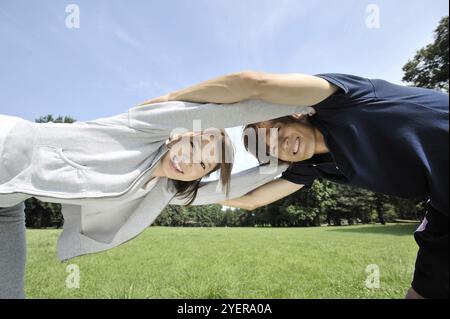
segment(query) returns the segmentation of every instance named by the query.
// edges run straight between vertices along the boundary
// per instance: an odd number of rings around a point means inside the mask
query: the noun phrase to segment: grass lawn
[[[308,228],[193,228],[151,227],[136,239],[107,252],[75,258],[67,263],[60,263],[56,258],[56,241],[61,230],[27,230],[28,258],[26,273],[26,293],[28,298],[402,298],[410,285],[417,248],[412,235],[417,225],[390,224],[385,226],[376,225]],[[78,265],[80,273],[80,288],[66,288],[66,267],[70,264]],[[368,289],[365,284],[367,278],[366,267],[371,264],[377,264],[380,274],[380,287],[375,289]]]

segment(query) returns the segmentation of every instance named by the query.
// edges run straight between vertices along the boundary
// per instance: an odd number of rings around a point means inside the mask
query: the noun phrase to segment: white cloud
[[[120,28],[118,28],[115,30],[115,34],[119,39],[133,47],[139,49],[144,49],[143,45],[137,40],[131,36],[124,30]]]

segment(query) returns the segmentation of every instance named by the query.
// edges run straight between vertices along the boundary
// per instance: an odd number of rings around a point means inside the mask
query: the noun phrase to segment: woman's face
[[[218,165],[220,158],[221,145],[223,137],[221,135],[213,136],[203,133],[197,133],[190,132],[186,133],[173,135],[168,145],[170,149],[163,157],[161,161],[161,168],[165,176],[170,179],[184,181],[193,181],[199,179],[208,174]]]
[[[314,155],[316,147],[316,139],[314,127],[306,121],[300,121],[293,123],[272,123],[271,121],[259,122],[257,127],[265,128],[266,137],[265,140],[267,147],[271,149],[271,154],[275,154],[277,146],[278,148],[278,158],[284,161],[291,162],[296,162],[305,160],[310,158]],[[271,134],[271,127],[277,130],[278,134]]]

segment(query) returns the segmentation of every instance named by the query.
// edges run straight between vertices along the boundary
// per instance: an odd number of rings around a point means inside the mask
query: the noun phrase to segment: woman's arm
[[[265,184],[241,197],[220,202],[218,203],[227,206],[249,210],[253,210],[260,207],[267,205],[287,196],[301,189],[304,185],[296,184],[280,178]]]
[[[244,125],[250,123],[254,123],[299,113],[307,114],[314,112],[313,108],[304,106],[295,106],[280,104],[276,104],[256,99],[250,99],[242,101],[228,104],[208,103],[197,103],[181,101],[171,101],[137,106],[128,110],[128,125],[137,130],[166,134],[177,128],[183,128],[189,131],[200,131],[209,128],[213,128],[220,129]]]
[[[158,102],[177,101],[184,101],[202,103],[232,103],[250,99],[259,99],[268,102],[280,104],[299,106],[311,106],[320,102],[325,99],[336,91],[337,87],[325,80],[321,78],[309,75],[297,73],[281,74],[250,71],[244,71],[230,74],[229,74],[206,81],[181,90],[170,93],[158,98],[145,101],[141,105],[149,104]]]

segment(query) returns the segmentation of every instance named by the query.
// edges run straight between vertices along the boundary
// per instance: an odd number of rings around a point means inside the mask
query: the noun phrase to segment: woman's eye
[[[195,149],[193,141],[191,139],[190,144],[193,150],[194,153],[195,151]],[[202,162],[200,162],[201,166],[204,170],[206,169],[206,165]]]

